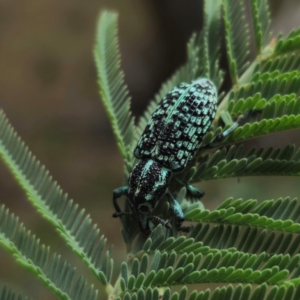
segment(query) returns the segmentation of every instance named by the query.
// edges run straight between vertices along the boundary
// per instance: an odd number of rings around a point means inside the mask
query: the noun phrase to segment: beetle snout
[[[146,205],[140,205],[139,207],[139,211],[143,213],[148,213],[149,211],[149,207]]]

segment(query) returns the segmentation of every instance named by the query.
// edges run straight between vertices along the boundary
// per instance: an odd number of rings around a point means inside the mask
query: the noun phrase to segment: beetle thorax
[[[170,170],[165,168],[157,162],[151,159],[149,160],[140,160],[134,167],[130,176],[129,181],[129,190],[128,194],[131,202],[135,209],[140,210],[145,212],[150,210],[155,207],[158,201],[166,194],[168,187],[169,182],[173,173]]]

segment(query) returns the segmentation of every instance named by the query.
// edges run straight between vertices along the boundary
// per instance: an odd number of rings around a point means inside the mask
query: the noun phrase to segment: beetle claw
[[[165,227],[169,229],[172,229],[172,226],[169,222],[165,224]]]

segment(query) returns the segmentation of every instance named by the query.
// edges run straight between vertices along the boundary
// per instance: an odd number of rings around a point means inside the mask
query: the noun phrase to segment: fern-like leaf
[[[122,299],[131,300],[225,300],[269,300],[273,299],[280,300],[298,300],[300,295],[300,287],[290,286],[274,286],[269,289],[265,283],[254,287],[250,284],[244,285],[239,284],[234,287],[232,284],[225,287],[219,287],[212,291],[209,289],[200,292],[194,291],[189,294],[186,287],[184,287],[178,292],[171,293],[170,289],[162,290],[148,288],[147,291],[141,290],[131,293],[127,292]],[[121,298],[117,298],[115,299],[121,300]]]
[[[218,90],[223,82],[223,72],[219,69],[220,51],[220,45],[215,41],[218,41],[220,32],[220,20],[221,4],[221,0],[213,1],[206,0],[204,3],[204,27],[200,36],[197,46],[199,49],[199,66],[197,74],[198,77],[206,77],[211,79],[215,84]]]
[[[275,149],[271,147],[267,149],[262,148],[258,149],[252,148],[246,153],[242,155],[243,151],[243,147],[242,145],[238,147],[232,146],[228,150],[224,148],[217,150],[210,158],[209,154],[205,155],[200,161],[193,176],[190,180],[191,183],[206,180],[218,179],[234,177],[257,176],[280,176],[284,175],[289,176],[300,176],[300,149],[296,149],[294,145],[288,145],[282,149],[279,148]]]
[[[253,72],[253,74],[257,74],[262,75],[260,74],[278,72],[281,74],[290,72],[299,70],[300,59],[300,55],[299,51],[295,52],[292,52],[288,54],[278,55],[274,57],[260,61],[256,66]]]
[[[299,265],[292,266],[290,256],[276,255],[269,257],[264,253],[257,255],[250,255],[247,253],[229,252],[223,256],[221,252],[211,253],[207,255],[197,254],[198,255],[184,253],[179,256],[174,250],[169,254],[160,251],[156,251],[143,272],[139,273],[140,263],[136,258],[133,262],[136,272],[131,275],[127,269],[122,273],[123,283],[123,288],[125,292],[132,292],[136,291],[137,280],[140,288],[146,289],[149,287],[155,288],[157,286],[167,287],[171,285],[202,283],[208,283],[212,281],[227,283],[248,283],[263,284],[264,282],[271,286],[277,284],[281,284],[288,279],[289,274],[294,272],[299,273]],[[139,274],[143,274],[143,283],[139,278]],[[149,255],[144,254],[141,261]],[[296,257],[299,261],[300,254]]]
[[[117,14],[110,12],[103,12],[100,17],[97,28],[97,36],[95,50],[95,59],[98,73],[100,90],[102,100],[110,119],[120,152],[126,161],[132,154],[131,147],[133,140],[135,130],[133,118],[131,117],[130,106],[130,97],[129,99],[127,88],[124,83],[124,75],[120,67],[120,59],[119,48],[117,38]]]
[[[196,255],[200,254],[205,255],[219,253],[224,256],[230,253],[239,252],[238,256],[242,254],[240,251],[247,253],[259,253],[263,252],[272,253],[284,253],[292,256],[300,252],[299,243],[300,237],[298,233],[291,233],[282,226],[280,230],[281,221],[274,223],[273,230],[264,229],[260,224],[241,224],[248,226],[246,230],[242,230],[240,225],[225,225],[229,223],[225,221],[220,221],[222,214],[226,219],[226,212],[231,215],[235,209],[232,206],[241,204],[241,200],[232,201],[230,198],[224,202],[224,205],[213,211],[202,210],[204,211],[194,210],[186,211],[187,219],[193,220],[194,214],[198,214],[198,218],[203,218],[205,222],[211,223],[198,223],[188,237],[182,236],[177,238],[171,237],[167,237],[164,230],[160,225],[156,227],[144,244],[142,250],[137,254],[141,257],[144,253],[153,254],[157,250],[167,254],[168,256],[173,252],[180,254],[192,254]],[[268,208],[268,216],[277,216],[279,211],[283,210],[284,204],[288,203],[286,198],[282,204],[278,205],[281,199],[277,199],[275,206],[271,205],[274,201],[264,201],[265,206],[258,205],[252,212],[263,213],[264,209]],[[285,216],[295,202],[295,199],[288,204],[288,210],[280,216],[288,220],[289,218]],[[257,203],[254,199],[242,203],[240,207],[244,207],[244,212],[250,203]],[[294,213],[289,215],[290,219],[294,220],[299,210],[298,205]],[[290,221],[286,223],[286,228],[292,225]],[[227,202],[233,204],[227,209]],[[247,243],[247,238],[251,239],[251,244]],[[281,233],[274,236],[278,229]],[[278,208],[273,215],[274,207]],[[295,232],[300,227],[297,224]],[[143,271],[147,268],[143,266]],[[243,236],[242,240],[239,235]],[[236,212],[240,211],[238,208]],[[219,221],[220,224],[216,225]]]
[[[0,113],[0,156],[21,186],[27,194],[30,201],[37,209],[43,217],[53,224],[63,238],[77,255],[82,258],[87,265],[93,272],[97,278],[101,280],[106,286],[109,282],[111,277],[113,261],[109,257],[110,249],[105,253],[106,237],[99,235],[99,230],[96,224],[92,225],[92,221],[89,215],[84,215],[84,209],[79,210],[78,205],[73,203],[61,189],[56,182],[54,182],[45,167],[39,163],[15,132],[2,111]]]
[[[300,29],[295,29],[284,39],[281,35],[277,38],[277,42],[274,50],[275,54],[282,54],[289,53],[300,50]]]
[[[87,281],[81,276],[75,275],[75,269],[68,263],[60,258],[62,257],[56,254],[49,256],[50,248],[40,244],[39,240],[34,236],[32,236],[17,219],[2,205],[0,208],[0,244],[12,254],[20,265],[33,273],[51,290],[61,299],[65,299],[67,295],[71,299],[78,299],[80,294],[87,300],[95,300],[98,292],[93,290],[93,286],[87,286]]]
[[[248,25],[245,21],[245,16],[243,4],[243,1],[239,0],[223,0],[224,22],[225,24],[226,38],[227,58],[228,56],[229,67],[232,83],[235,84],[238,82],[238,76],[242,74],[245,70],[248,65],[249,55],[249,30]]]
[[[268,30],[269,29],[270,21],[270,15],[267,1],[265,0],[253,0],[251,1],[250,2],[252,7],[253,19],[254,30],[256,46],[257,54],[261,54],[262,50],[262,46],[266,45],[268,41],[270,34]]]
[[[185,217],[187,221],[197,221],[195,222],[230,224],[269,229],[274,231],[280,231],[300,234],[300,224],[293,220],[299,219],[291,209],[295,207],[299,207],[299,202],[295,199],[290,202],[288,198],[286,201],[279,199],[276,201],[265,201],[258,206],[255,206],[256,202],[255,200],[251,200],[239,203],[241,201],[234,201],[232,206],[230,205],[222,206],[222,208],[211,211],[206,210],[194,209],[186,213]]]
[[[3,300],[28,300],[30,299],[26,297],[21,295],[17,295],[13,290],[9,288],[5,285],[2,285],[0,288],[0,299]]]
[[[232,252],[238,250],[247,253],[260,253],[265,252],[270,254],[277,253],[282,253],[294,255],[300,252],[299,243],[300,237],[297,235],[289,233],[281,233],[276,235],[275,232],[269,231],[265,229],[263,230],[253,227],[252,228],[248,227],[243,231],[240,226],[230,225],[216,225],[204,224],[199,223],[193,230],[189,236],[194,238],[195,242],[200,241],[204,243],[202,244],[216,250],[219,249],[228,249]],[[224,254],[227,250],[223,250]]]

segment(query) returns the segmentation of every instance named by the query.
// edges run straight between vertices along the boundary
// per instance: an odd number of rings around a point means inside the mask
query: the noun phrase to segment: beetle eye
[[[141,205],[139,209],[141,212],[148,212],[149,211],[149,207],[144,205]]]

